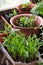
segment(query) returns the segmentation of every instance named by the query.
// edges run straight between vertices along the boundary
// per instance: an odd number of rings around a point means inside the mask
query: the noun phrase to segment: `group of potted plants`
[[[26,64],[31,65],[38,65],[36,64],[41,65],[43,65],[43,53],[42,55],[43,51],[42,52],[41,51],[42,50],[43,50],[43,36],[41,32],[42,32],[43,20],[42,16],[43,18],[43,8],[42,10],[43,6],[43,1],[41,1],[37,4],[30,3],[22,4],[21,4],[12,10],[8,11],[6,14],[6,11],[3,15],[3,16],[0,17],[0,22],[2,22],[2,24],[0,24],[0,42],[2,43],[3,41],[3,44],[2,44],[4,48],[9,54],[13,59],[14,60],[14,64],[17,65],[28,65]],[[41,54],[39,53],[41,52]],[[5,54],[7,54],[6,52]]]

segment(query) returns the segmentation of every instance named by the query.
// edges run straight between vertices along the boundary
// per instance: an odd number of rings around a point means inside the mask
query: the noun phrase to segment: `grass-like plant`
[[[19,13],[15,10],[17,9],[12,9],[14,10],[10,10],[12,11],[7,13],[6,14],[9,19],[14,16],[18,14]]]
[[[32,8],[31,13],[43,16],[43,0],[42,0],[38,3],[37,4],[37,5]]]
[[[37,55],[39,47],[43,44],[42,43],[34,34],[33,37],[29,36],[28,38],[24,38],[26,37],[22,34],[21,33],[19,30],[19,34],[14,32],[13,31],[10,35],[9,33],[9,37],[8,35],[7,38],[4,39],[4,45],[8,51],[14,59],[15,61],[19,61],[23,62],[21,61],[25,62],[29,62],[34,60],[38,57],[35,55]]]
[[[16,25],[23,27],[32,27],[34,23],[35,17],[35,16],[28,17],[30,18],[23,16],[25,17],[20,17],[20,19],[16,20]]]
[[[20,9],[28,8],[26,7],[31,3],[28,2],[24,4],[23,4],[21,8]]]
[[[19,13],[15,10],[17,9],[15,9],[12,11],[14,16],[18,14]]]
[[[7,25],[5,21],[4,22],[4,30],[0,30],[0,33],[5,33],[5,34],[9,32],[11,27],[11,25]]]

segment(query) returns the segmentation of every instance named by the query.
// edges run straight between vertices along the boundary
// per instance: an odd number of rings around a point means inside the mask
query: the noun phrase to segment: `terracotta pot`
[[[30,13],[30,10],[37,4],[30,3],[32,4],[29,4],[26,8],[22,9],[20,8],[24,5],[22,4],[18,5],[17,8],[20,14],[21,13]]]
[[[5,65],[6,63],[6,59],[7,59],[5,55],[0,51],[0,64]],[[37,61],[34,61],[30,63],[27,63],[17,62],[13,61],[15,62],[14,65],[37,65]],[[6,64],[12,65],[12,64],[8,59],[8,63]]]
[[[9,65],[37,65],[37,62],[38,60],[31,62],[27,63],[19,62],[21,61],[18,62],[14,61],[5,48],[2,49],[5,51],[2,51],[3,53],[9,61]],[[4,62],[5,62],[5,61],[4,60]]]
[[[10,33],[8,32],[9,33],[4,34],[6,33],[0,33],[0,41],[2,44],[3,40],[3,37],[5,37]],[[1,18],[3,23],[4,21],[8,27],[10,25],[5,19],[3,16],[0,16],[0,20]]]
[[[27,16],[27,17],[31,17],[32,16],[32,14],[20,14],[20,15],[17,15],[13,17],[10,19],[10,22],[13,25],[14,29],[20,29],[22,33],[24,33],[25,35],[30,35],[30,34],[33,35],[33,34],[36,34],[38,37],[40,33],[40,29],[38,28],[37,27],[40,26],[41,23],[40,18],[38,18],[39,16],[34,17],[36,18],[35,25],[36,25],[36,27],[20,27],[15,25],[17,19],[20,18],[21,16]],[[37,25],[38,22],[40,22],[40,24]],[[38,18],[38,19],[37,18]],[[37,23],[36,22],[37,22]],[[36,29],[35,28],[36,28]]]
[[[18,63],[20,62],[15,62],[15,65],[37,65],[37,61],[34,61],[30,63],[20,63],[22,62]],[[10,65],[12,65],[10,61],[9,64]]]

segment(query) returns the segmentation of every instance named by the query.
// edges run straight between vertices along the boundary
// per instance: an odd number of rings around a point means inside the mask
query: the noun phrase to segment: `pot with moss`
[[[40,27],[43,20],[40,16],[35,16],[31,14],[19,14],[21,15],[17,15],[15,16],[10,19],[10,23],[13,25],[14,29],[20,29],[22,33],[24,33],[26,35],[31,35],[36,34],[38,37],[40,33]]]
[[[9,34],[8,29],[10,25],[5,19],[3,16],[0,16],[0,42],[4,41],[3,40],[2,38],[8,35]]]
[[[30,10],[36,5],[32,3],[27,3],[25,4],[21,4],[17,6],[17,8],[20,14],[21,13],[30,13]]]
[[[14,62],[15,65],[36,65],[36,64],[38,57],[38,51],[39,47],[43,44],[43,42],[40,41],[40,38],[39,40],[35,34],[31,37],[31,36],[26,37],[19,31],[17,32],[13,32],[9,34],[9,37],[8,35],[6,39],[5,37],[4,44],[3,42],[4,47],[6,50],[10,55],[9,57],[8,56],[8,55],[5,56],[8,58],[10,58],[9,59],[13,64],[13,60],[12,62],[10,56],[13,58]],[[4,50],[4,54],[7,54],[6,52]]]
[[[3,15],[8,22],[10,23],[10,18],[19,14],[19,10],[18,12],[17,8],[15,8],[13,9],[8,11],[3,14]]]

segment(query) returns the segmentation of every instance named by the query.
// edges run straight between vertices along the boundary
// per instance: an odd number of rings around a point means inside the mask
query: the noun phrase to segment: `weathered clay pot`
[[[3,37],[5,37],[10,33],[8,32],[9,33],[4,34],[6,33],[0,33],[0,42],[3,42]],[[0,19],[2,19],[2,21],[6,23],[7,26],[11,25],[5,20],[6,19],[2,16],[0,16]]]
[[[31,3],[27,6],[25,6],[27,7],[22,9],[20,8],[24,5],[22,4],[18,5],[17,8],[20,14],[21,13],[29,13],[30,11],[36,4]]]
[[[23,63],[15,62],[15,65],[37,65],[37,61],[34,61],[30,63]],[[12,63],[8,64],[10,65]]]
[[[24,27],[16,26],[15,24],[17,19],[21,17],[21,16],[25,16],[30,17],[33,15],[31,14],[19,14],[21,15],[17,15],[11,18],[10,23],[13,25],[14,29],[20,29],[22,33],[26,34],[24,35],[28,35],[32,34],[30,35],[36,34],[38,37],[40,33],[40,29],[37,27],[40,26],[41,23],[40,18],[39,16],[34,17],[36,18],[36,19],[35,23],[36,27]],[[39,23],[40,21],[40,25]],[[42,20],[43,20],[43,19],[42,18]]]
[[[5,56],[5,60],[3,60],[4,58],[2,57],[1,52],[0,52],[1,59],[0,58],[1,62],[0,63],[2,63],[4,65],[6,60],[6,58],[8,59],[9,62],[9,65],[37,65],[37,60],[36,61],[30,62],[29,63],[24,63],[19,61],[19,62],[15,62],[14,60],[13,61],[11,61],[12,58],[9,57],[9,59],[7,58],[9,55],[8,55],[9,53],[6,53],[3,51],[3,52],[5,55],[4,55]],[[2,63],[2,60],[3,60],[3,63]],[[6,55],[7,54],[7,56]],[[1,59],[2,59],[2,60]]]

